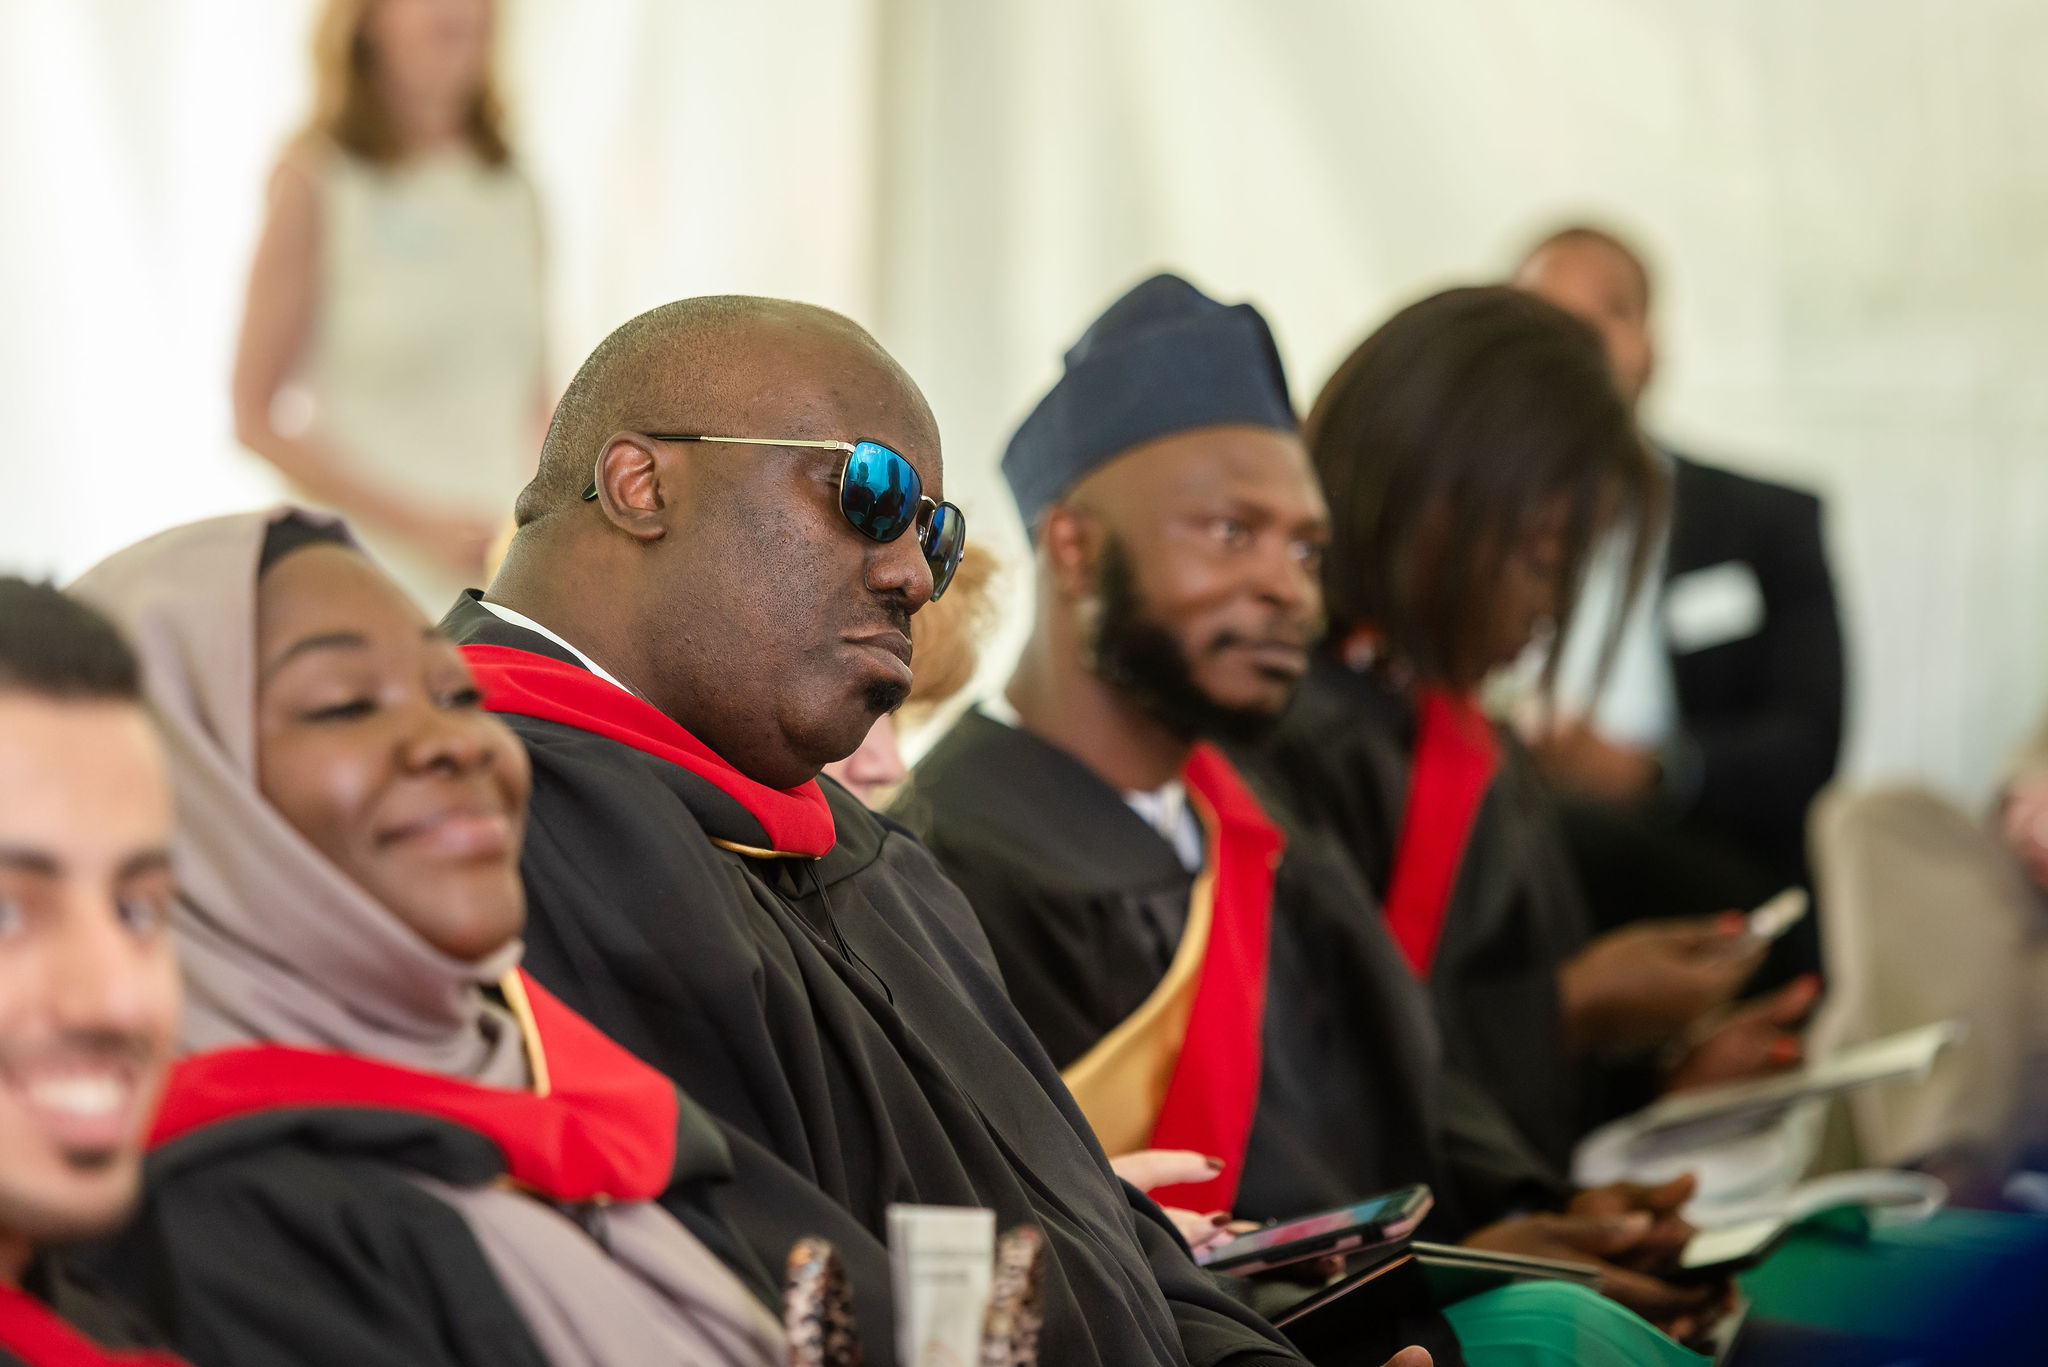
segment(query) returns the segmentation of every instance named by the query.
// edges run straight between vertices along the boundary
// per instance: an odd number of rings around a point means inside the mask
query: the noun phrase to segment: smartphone
[[[1248,1275],[1319,1257],[1346,1254],[1358,1249],[1399,1240],[1410,1236],[1434,1204],[1429,1186],[1415,1183],[1346,1207],[1272,1225],[1195,1253],[1196,1261],[1213,1270]]]
[[[1768,944],[1781,937],[1807,914],[1810,899],[1804,888],[1792,887],[1784,890],[1749,913],[1745,934],[1751,942]]]
[[[1717,1279],[1752,1267],[1762,1262],[1784,1238],[1790,1227],[1789,1221],[1774,1217],[1741,1222],[1720,1228],[1698,1231],[1690,1238],[1681,1252],[1677,1267],[1667,1278],[1675,1282]]]

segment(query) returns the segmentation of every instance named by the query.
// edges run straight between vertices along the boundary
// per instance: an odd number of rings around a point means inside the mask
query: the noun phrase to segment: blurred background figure
[[[907,773],[899,742],[895,716],[886,713],[876,721],[860,747],[846,758],[824,766],[823,772],[839,782],[865,805],[877,809],[885,805],[889,796]]]
[[[990,553],[970,544],[943,598],[925,605],[912,619],[914,682],[910,696],[898,713],[884,715],[875,723],[861,747],[845,759],[826,765],[823,772],[843,784],[865,805],[878,810],[885,807],[908,773],[901,745],[907,733],[937,732],[955,709],[947,704],[969,700],[962,696],[976,676],[985,647],[994,635],[1001,615],[997,592],[1001,579],[998,563]]]
[[[2048,896],[2048,716],[2013,761],[2000,801],[2001,828],[2008,847],[2038,894]]]
[[[492,0],[329,0],[315,27],[315,113],[277,165],[251,274],[232,384],[237,436],[287,477],[297,494],[348,514],[368,548],[427,610],[436,614],[477,577],[518,490],[531,475],[550,398],[543,382],[541,233],[536,194],[511,157],[493,67]]]
[[[1590,572],[1573,629],[1562,645],[1561,714],[1538,721],[1527,738],[1544,772],[1566,792],[1565,828],[1595,922],[1606,928],[1646,915],[1694,915],[1757,905],[1788,885],[1805,883],[1804,835],[1808,805],[1835,773],[1843,733],[1844,659],[1834,589],[1822,540],[1820,500],[1811,494],[1691,460],[1650,437],[1652,453],[1672,479],[1668,530],[1654,560],[1652,579],[1621,627],[1611,676],[1602,690],[1591,685],[1611,633],[1627,565],[1612,545]],[[1601,335],[1618,386],[1637,412],[1655,372],[1651,277],[1640,253],[1603,229],[1574,225],[1547,236],[1520,262],[1513,281],[1589,322]],[[1818,919],[1809,917],[1784,937],[1756,982],[1766,987],[1819,967]]]
[[[1927,1020],[1953,1018],[1965,1022],[1968,1031],[1920,1086],[1880,1088],[1848,1099],[1856,1161],[1886,1165],[1916,1164],[1942,1176],[1963,1201],[2047,1210],[2048,1132],[2048,717],[2012,760],[1988,818],[1977,817],[1921,786],[1897,785],[1836,789],[1818,803],[1813,824],[1815,872],[1824,911],[1831,999],[1816,1026],[1816,1041],[1830,1047],[1864,1042]],[[2005,1179],[2018,1168],[2037,1174],[2008,1188]]]

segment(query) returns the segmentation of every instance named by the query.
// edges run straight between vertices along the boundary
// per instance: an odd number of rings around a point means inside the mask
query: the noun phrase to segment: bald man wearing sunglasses
[[[534,793],[523,868],[529,896],[527,965],[558,995],[677,1082],[731,1127],[737,1171],[726,1213],[753,1237],[794,1216],[759,1199],[768,1169],[794,1168],[853,1217],[838,1241],[866,1324],[890,1324],[885,1231],[891,1203],[992,1207],[1000,1227],[1035,1224],[1046,1237],[1044,1361],[1065,1364],[1300,1363],[1287,1342],[1195,1268],[1158,1209],[1116,1180],[1052,1065],[1007,998],[971,908],[916,841],[817,773],[849,752],[910,690],[910,617],[946,587],[964,544],[965,522],[944,497],[937,425],[915,384],[863,330],[824,309],[745,297],[673,303],[632,320],[597,347],[560,402],[503,567],[486,594],[467,593],[443,623],[468,654],[489,707],[505,715],[533,755]],[[886,1352],[887,1328],[870,1327],[867,1344]]]

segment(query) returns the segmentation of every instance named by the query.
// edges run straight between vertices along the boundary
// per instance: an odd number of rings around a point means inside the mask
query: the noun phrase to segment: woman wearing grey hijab
[[[130,1233],[94,1259],[100,1274],[149,1310],[182,1352],[198,1364],[521,1364],[590,1367],[683,1363],[767,1367],[785,1354],[767,1279],[718,1218],[712,1192],[730,1171],[726,1147],[708,1118],[672,1086],[517,973],[524,908],[518,868],[529,773],[513,735],[481,710],[462,658],[333,524],[272,512],[217,519],[168,531],[110,558],[74,588],[126,629],[144,660],[146,691],[172,756],[182,829],[174,857],[182,891],[177,932],[189,986],[184,1049],[153,1136],[145,1206]]]

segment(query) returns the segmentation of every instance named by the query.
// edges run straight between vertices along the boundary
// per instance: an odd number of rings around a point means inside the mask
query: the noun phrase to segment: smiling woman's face
[[[479,960],[517,936],[524,922],[524,899],[517,865],[531,775],[522,745],[503,724],[481,711],[471,676],[459,653],[390,582],[357,552],[335,545],[315,545],[291,553],[264,574],[258,593],[257,777],[264,796],[323,854],[433,946],[459,960]]]

